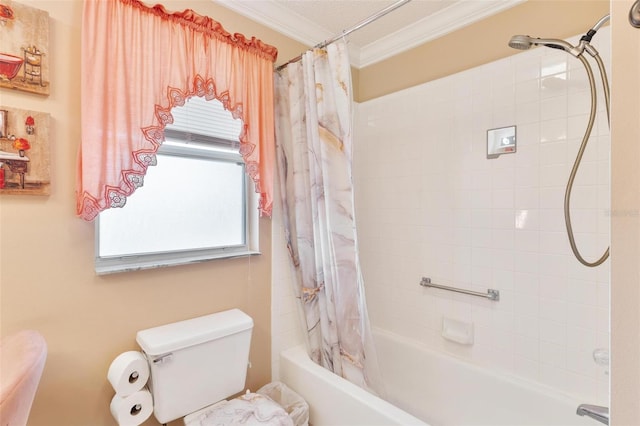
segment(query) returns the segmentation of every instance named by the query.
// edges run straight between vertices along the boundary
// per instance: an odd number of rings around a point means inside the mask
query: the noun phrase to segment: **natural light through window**
[[[251,180],[246,176],[244,163],[238,151],[241,122],[233,119],[230,113],[224,109],[219,101],[206,101],[202,98],[192,97],[184,106],[173,108],[174,123],[165,128],[165,141],[157,154],[157,165],[148,169],[143,186],[127,199],[126,205],[122,208],[107,209],[100,214],[97,226],[96,269],[98,273],[105,273],[186,263],[217,258],[257,253],[257,201]]]

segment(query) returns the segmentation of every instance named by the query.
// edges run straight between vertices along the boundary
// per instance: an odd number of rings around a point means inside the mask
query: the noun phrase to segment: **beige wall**
[[[611,255],[611,333],[612,363],[611,383],[612,401],[612,425],[640,425],[640,222],[640,118],[640,30],[630,26],[627,18],[632,1],[612,0],[612,125],[611,162],[612,180]]]
[[[50,50],[47,57],[51,62],[51,95],[44,97],[4,89],[0,90],[0,105],[51,113],[51,172],[52,188],[50,196],[0,196],[0,315],[2,336],[23,329],[38,329],[47,339],[49,353],[41,383],[32,411],[30,425],[64,426],[114,425],[108,406],[114,393],[106,379],[109,364],[120,352],[136,349],[135,334],[137,330],[239,306],[255,320],[248,385],[254,390],[270,380],[270,343],[271,225],[267,218],[260,222],[261,256],[97,277],[93,270],[94,226],[75,217],[75,177],[76,157],[80,139],[80,36],[82,4],[80,0],[41,0],[23,2],[50,13]],[[207,0],[163,2],[170,11],[189,8],[218,20],[230,31],[253,35],[279,48],[281,59],[297,55],[304,47],[275,32],[262,27]]]
[[[607,14],[609,10],[609,0],[530,0],[515,7],[405,52],[362,69],[357,73],[358,81],[356,100],[361,102],[484,64],[519,52],[508,47],[508,41],[513,34],[524,34],[544,38],[565,38],[586,32],[599,18]]]

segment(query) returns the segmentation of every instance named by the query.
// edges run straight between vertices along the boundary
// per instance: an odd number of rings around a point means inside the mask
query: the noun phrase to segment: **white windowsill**
[[[183,265],[202,262],[219,259],[226,259],[251,256],[256,255],[260,255],[261,251],[249,250],[244,251],[220,252],[211,253],[211,252],[199,254],[188,252],[181,256],[174,253],[167,255],[158,254],[158,255],[133,256],[126,258],[95,258],[95,270],[98,275],[104,275],[113,273],[126,272],[157,268],[171,266]]]

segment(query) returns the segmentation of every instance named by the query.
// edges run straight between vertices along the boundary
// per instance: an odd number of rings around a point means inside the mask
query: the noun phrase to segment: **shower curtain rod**
[[[365,26],[373,22],[389,13],[411,1],[412,0],[400,0],[372,15],[348,29],[344,30],[339,34],[328,40],[322,42],[314,46],[312,49],[318,49],[323,48],[332,43]],[[298,61],[302,58],[302,54],[275,68],[277,72],[290,64]]]

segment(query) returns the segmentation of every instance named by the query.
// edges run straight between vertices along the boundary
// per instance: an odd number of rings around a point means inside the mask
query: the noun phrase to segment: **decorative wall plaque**
[[[49,95],[49,66],[51,57],[49,50],[49,13],[11,0],[0,0],[0,87],[8,88],[43,95]]]

